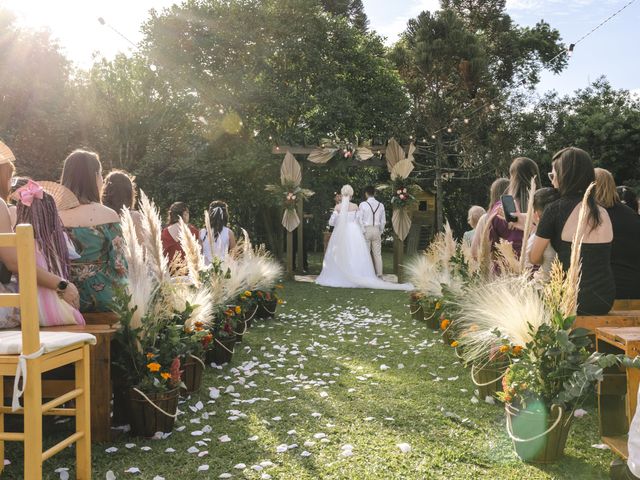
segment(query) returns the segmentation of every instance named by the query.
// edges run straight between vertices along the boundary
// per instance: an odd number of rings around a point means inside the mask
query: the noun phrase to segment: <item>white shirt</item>
[[[360,220],[363,227],[374,226],[374,225],[379,228],[382,233],[386,222],[386,218],[384,205],[373,197],[369,197],[366,201],[362,202],[359,207],[360,216]]]
[[[213,253],[211,250],[211,244],[208,238],[207,231],[205,228],[200,231],[200,239],[202,243],[203,253],[206,266],[212,263],[213,256],[217,256],[220,260],[224,260],[229,250],[229,230],[227,227],[223,227],[223,229],[215,240],[213,246]]]

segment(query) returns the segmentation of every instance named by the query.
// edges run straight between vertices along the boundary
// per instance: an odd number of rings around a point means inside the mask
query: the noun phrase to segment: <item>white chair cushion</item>
[[[49,353],[79,343],[88,343],[92,345],[96,345],[96,336],[87,333],[69,332],[54,332],[40,331],[40,338],[41,346],[44,350],[44,353]],[[21,331],[4,331],[0,330],[0,355],[18,355],[22,354],[22,335]]]

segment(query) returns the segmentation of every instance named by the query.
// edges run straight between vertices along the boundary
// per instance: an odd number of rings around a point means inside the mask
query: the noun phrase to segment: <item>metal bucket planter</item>
[[[214,337],[213,343],[211,349],[207,351],[206,358],[207,363],[214,363],[218,365],[222,365],[230,362],[233,356],[234,348],[236,341],[236,336],[229,336],[227,337]]]
[[[237,331],[234,331],[236,338],[237,343],[241,343],[243,340],[243,336],[246,332],[252,325],[253,319],[255,317],[259,307],[257,305],[250,314],[245,312],[243,319],[238,320],[235,327]]]
[[[471,378],[473,382],[478,388],[478,396],[480,400],[484,400],[488,397],[495,397],[498,392],[502,391],[502,378],[506,375],[509,364],[506,358],[489,360],[485,362],[475,363],[471,366]]]
[[[573,418],[570,412],[565,412],[561,407],[554,405],[549,413],[536,411],[522,410],[518,409],[511,404],[505,404],[506,421],[507,431],[512,441],[517,454],[522,460],[532,463],[552,463],[558,460],[563,454],[571,424]]]
[[[181,394],[188,394],[196,392],[201,388],[203,373],[205,365],[201,359],[195,356],[189,355],[183,365],[183,369],[181,377],[185,387],[181,389]]]
[[[149,438],[154,436],[156,432],[171,432],[174,426],[177,410],[180,387],[165,392],[145,393],[135,388],[129,390],[130,421],[131,431],[131,435]]]
[[[424,320],[425,320],[428,327],[433,330],[439,330],[440,328],[440,317],[438,314],[438,310],[434,310],[429,314],[423,309],[424,314],[423,312]]]

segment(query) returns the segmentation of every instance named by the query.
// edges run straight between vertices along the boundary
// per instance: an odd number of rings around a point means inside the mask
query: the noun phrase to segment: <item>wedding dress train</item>
[[[412,285],[387,282],[378,278],[375,273],[373,262],[362,231],[357,211],[349,211],[349,197],[343,197],[336,224],[323,259],[323,267],[321,273],[316,280],[316,283],[323,286],[349,288],[364,288],[394,290],[412,290]]]

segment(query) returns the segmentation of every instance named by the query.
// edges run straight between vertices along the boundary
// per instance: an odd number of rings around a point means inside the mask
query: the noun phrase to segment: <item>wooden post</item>
[[[287,234],[286,257],[287,258],[286,265],[286,277],[290,280],[294,278],[293,271],[293,233],[288,231],[287,230]]]
[[[436,202],[436,232],[440,232],[442,230],[444,223],[443,206],[442,171],[441,167],[442,165],[442,157],[443,153],[442,138],[439,133],[436,142],[435,169]]]
[[[297,241],[298,249],[297,247],[296,269],[296,273],[302,274],[304,267],[304,236],[303,227],[304,223],[303,206],[303,199],[301,195],[297,198],[297,212],[300,219],[300,223],[297,230]]]
[[[394,272],[398,279],[398,283],[403,283],[403,275],[402,266],[404,254],[404,242],[399,238],[395,232],[393,233],[394,243],[393,245],[394,249],[394,262],[393,260]]]

